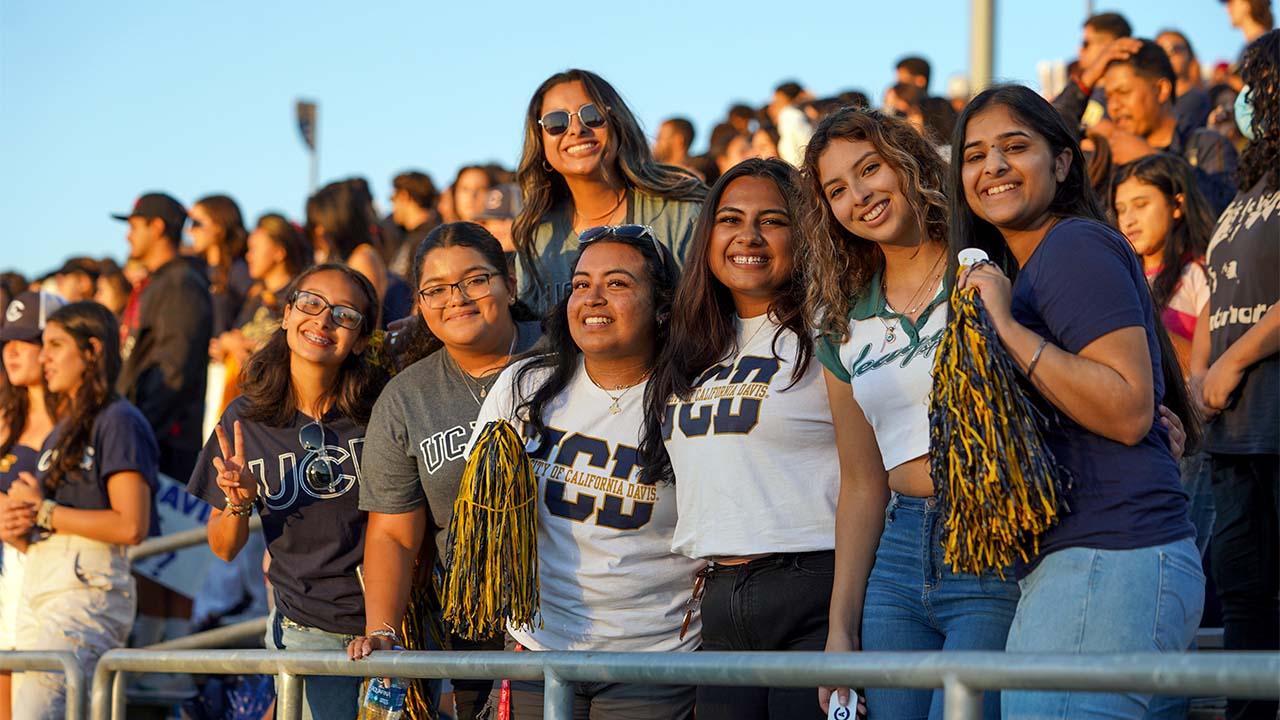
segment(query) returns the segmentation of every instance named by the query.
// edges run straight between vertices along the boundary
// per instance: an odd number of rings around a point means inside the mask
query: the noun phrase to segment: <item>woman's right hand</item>
[[[842,633],[829,634],[825,652],[855,652],[861,649],[859,635],[848,636]],[[846,687],[819,687],[818,692],[818,700],[824,714],[829,712],[829,707],[832,697],[837,696],[839,705],[847,705],[850,697],[850,689]]]
[[[27,540],[34,527],[37,513],[37,507],[27,502],[5,497],[0,503],[0,541],[11,544],[19,544]]]
[[[230,443],[220,424],[215,426],[215,431],[219,444],[222,457],[214,457],[212,462],[218,473],[216,481],[228,499],[238,505],[253,503],[257,499],[258,489],[257,480],[248,469],[243,453],[243,435],[240,421],[234,421],[234,443]]]
[[[348,646],[349,660],[359,660],[367,657],[376,650],[395,650],[394,640],[384,635],[362,636],[354,638]]]

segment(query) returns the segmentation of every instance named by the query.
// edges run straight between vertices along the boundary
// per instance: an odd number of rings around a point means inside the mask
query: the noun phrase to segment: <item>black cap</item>
[[[59,296],[43,291],[38,292],[28,291],[17,296],[7,307],[0,328],[0,341],[15,341],[33,342],[39,339],[45,326],[47,317],[65,304]]]
[[[82,274],[86,275],[96,282],[101,273],[98,264],[92,258],[84,257],[74,257],[67,260],[59,270],[55,271],[54,275]]]
[[[182,204],[172,197],[163,193],[147,193],[138,198],[131,213],[126,215],[112,214],[113,219],[127,221],[133,217],[138,217],[148,219],[160,218],[167,228],[180,229],[187,219],[187,213]]]
[[[501,220],[514,219],[521,212],[523,204],[519,186],[514,184],[499,184],[488,191],[484,209],[477,215],[476,220],[487,220],[494,219]]]

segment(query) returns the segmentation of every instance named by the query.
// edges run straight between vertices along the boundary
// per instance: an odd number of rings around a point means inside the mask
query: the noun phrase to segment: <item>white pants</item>
[[[108,650],[124,646],[136,613],[136,590],[124,546],[107,544],[73,535],[55,534],[29,547],[21,602],[17,622],[17,650],[69,651],[74,653],[88,680],[92,678],[97,659]],[[62,673],[14,673],[12,699],[14,720],[56,720],[65,716],[65,683]]]

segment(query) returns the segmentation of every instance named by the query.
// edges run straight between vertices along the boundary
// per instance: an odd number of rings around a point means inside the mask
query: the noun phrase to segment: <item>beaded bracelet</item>
[[[36,522],[36,526],[48,532],[53,532],[52,521],[52,515],[54,510],[58,505],[52,498],[43,500],[37,513]]]
[[[230,515],[240,517],[247,516],[252,513],[253,503],[251,502],[240,504],[235,503],[229,497],[225,497],[226,505],[224,512]]]

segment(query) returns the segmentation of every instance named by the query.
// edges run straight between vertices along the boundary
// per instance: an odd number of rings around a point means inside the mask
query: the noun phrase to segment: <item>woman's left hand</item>
[[[38,506],[45,498],[45,492],[43,487],[37,479],[29,472],[21,472],[17,480],[12,483],[8,496],[13,500]]]
[[[1012,320],[1011,309],[1011,283],[998,266],[988,261],[984,261],[971,266],[960,276],[959,288],[976,287],[986,309],[995,327],[999,330]]]
[[[1201,380],[1200,384],[1201,400],[1204,406],[1216,414],[1227,408],[1231,399],[1243,376],[1243,369],[1239,368],[1232,360],[1229,350],[1216,360],[1209,368]]]
[[[1185,427],[1179,417],[1163,404],[1158,406],[1160,423],[1169,431],[1169,443],[1171,451],[1175,460],[1180,461],[1185,453],[1186,437]]]
[[[37,508],[31,504],[13,499],[11,494],[8,498],[0,502],[0,541],[11,544],[26,540],[35,526]]]

